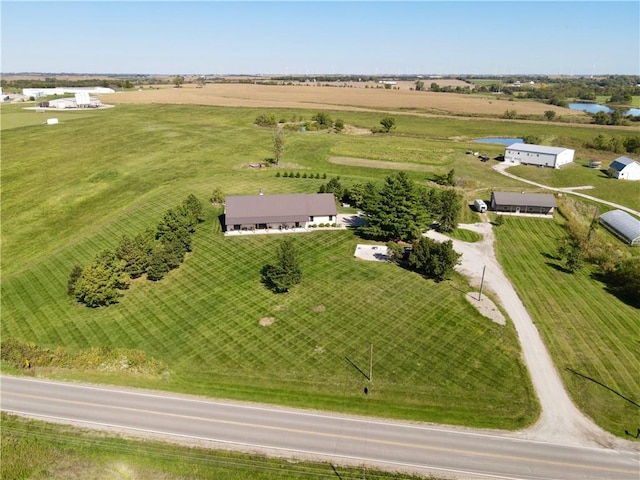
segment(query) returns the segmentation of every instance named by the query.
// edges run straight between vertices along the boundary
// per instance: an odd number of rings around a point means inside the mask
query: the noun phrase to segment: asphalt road
[[[247,404],[213,401],[196,397],[14,377],[1,376],[0,405],[1,410],[55,422],[77,424],[93,428],[113,428],[140,436],[158,435],[175,441],[215,443],[251,452],[268,452],[294,458],[323,460],[341,464],[376,465],[392,469],[434,474],[449,478],[557,479],[570,480],[577,479],[638,480],[640,476],[640,456],[638,452],[553,444],[520,439],[504,434],[361,418],[324,413]]]

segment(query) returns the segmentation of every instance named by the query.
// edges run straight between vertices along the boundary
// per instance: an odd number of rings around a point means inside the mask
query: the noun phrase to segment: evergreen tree
[[[90,307],[96,307],[108,305],[117,302],[117,299],[120,295],[119,290],[128,288],[129,281],[129,277],[124,270],[126,262],[117,258],[113,252],[105,251],[96,257],[93,263],[83,270],[75,285],[74,293],[78,301],[85,304]]]
[[[427,217],[426,212],[422,205],[419,191],[415,185],[403,171],[386,178],[382,188],[377,195],[366,198],[363,207],[367,216],[367,224],[359,228],[360,233],[367,237],[385,240],[411,240],[418,237],[425,230]]]
[[[262,282],[277,293],[281,293],[288,292],[290,288],[299,283],[300,283],[302,275],[298,257],[298,253],[292,239],[285,239],[280,244],[275,265],[266,265],[262,271]]]

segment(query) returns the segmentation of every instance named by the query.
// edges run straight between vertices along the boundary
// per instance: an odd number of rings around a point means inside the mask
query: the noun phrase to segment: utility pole
[[[370,347],[370,361],[369,378],[369,382],[373,381],[372,380],[373,361],[373,344],[371,344]]]
[[[481,283],[480,289],[479,296],[478,300],[481,301],[482,294],[483,288],[484,277],[485,275],[486,265],[484,265],[483,268]]]

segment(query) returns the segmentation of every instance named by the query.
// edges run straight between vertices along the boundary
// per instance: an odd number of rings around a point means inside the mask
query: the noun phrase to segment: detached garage
[[[599,220],[602,225],[623,241],[633,246],[640,245],[640,221],[626,212],[621,210],[615,210],[604,213],[600,216]]]
[[[554,168],[558,168],[563,165],[573,162],[575,151],[571,149],[530,144],[516,143],[506,147],[504,158],[505,162],[517,164],[528,164]]]
[[[513,193],[508,192],[493,192],[491,198],[491,210],[498,212],[521,214],[535,214],[552,215],[555,207],[557,206],[555,198],[552,194]]]

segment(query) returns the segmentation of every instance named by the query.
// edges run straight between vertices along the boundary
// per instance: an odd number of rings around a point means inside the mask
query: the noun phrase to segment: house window
[[[333,217],[331,214],[329,217],[329,221],[333,221]]]
[[[310,216],[310,220],[309,221],[313,222],[314,220],[314,216]]]

